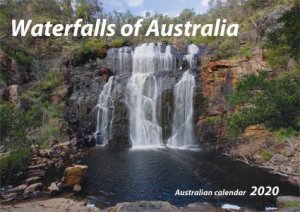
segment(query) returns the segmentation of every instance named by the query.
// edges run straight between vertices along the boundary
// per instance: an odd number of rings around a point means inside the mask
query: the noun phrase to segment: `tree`
[[[76,13],[78,17],[83,19],[87,22],[91,22],[94,17],[98,15],[102,12],[102,3],[98,0],[76,0]]]
[[[300,62],[300,35],[299,37],[300,29],[300,21],[299,17],[300,11],[300,2],[296,1],[294,6],[289,10],[283,14],[281,18],[278,21],[281,26],[272,32],[267,35],[266,47],[270,49],[268,50],[269,54],[269,62],[271,62],[271,65],[284,66],[287,62],[290,57],[296,59],[296,61]],[[285,59],[281,63],[277,63],[282,59]]]

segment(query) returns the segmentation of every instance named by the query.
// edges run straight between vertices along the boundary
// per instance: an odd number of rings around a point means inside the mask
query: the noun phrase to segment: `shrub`
[[[287,75],[270,80],[267,79],[267,72],[260,72],[260,75],[248,75],[241,81],[237,85],[236,91],[227,98],[233,106],[239,106],[239,109],[228,118],[228,130],[229,136],[236,136],[242,132],[247,126],[258,124],[263,124],[271,130],[289,127],[299,131],[298,123],[300,114],[300,103],[299,99],[300,93],[300,81],[299,72]]]
[[[26,167],[27,160],[28,160],[31,154],[30,148],[28,147],[24,147],[14,150],[12,150],[9,154],[1,157],[0,160],[0,165],[1,175],[6,175],[10,173],[16,173],[20,171],[23,171]]]
[[[125,41],[121,38],[117,38],[113,39],[110,43],[111,46],[115,48],[117,48],[122,47],[125,43]]]
[[[300,36],[298,36],[300,29],[300,21],[299,17],[300,9],[300,2],[296,0],[294,6],[288,11],[284,13],[278,22],[283,26],[279,27],[272,32],[267,35],[267,40],[265,46],[269,48],[268,59],[271,65],[277,67],[281,67],[287,64],[289,58],[291,57],[299,60],[300,52]]]

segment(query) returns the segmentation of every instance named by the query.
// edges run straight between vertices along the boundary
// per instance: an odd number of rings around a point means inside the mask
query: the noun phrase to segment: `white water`
[[[124,47],[117,50],[116,61],[115,65],[120,68],[116,70],[117,75],[122,75],[132,68],[132,75],[127,82],[126,93],[126,99],[129,112],[129,136],[133,149],[149,148],[165,146],[162,140],[162,128],[158,120],[161,116],[161,107],[163,107],[160,97],[162,92],[165,88],[158,72],[163,71],[172,71],[177,70],[178,63],[177,58],[178,54],[172,46],[168,45],[156,44],[151,43],[141,45],[136,47],[132,53],[132,48]],[[195,85],[194,76],[187,70],[183,75],[179,82],[175,85],[174,92],[174,111],[172,127],[172,136],[167,140],[167,145],[174,148],[188,148],[194,144],[193,129],[193,92]],[[96,136],[99,144],[106,145],[111,138],[114,109],[114,103],[112,95],[114,87],[114,78],[110,77],[99,96],[97,107],[98,108]],[[194,45],[190,45],[184,59],[188,61],[190,67],[196,67],[197,63],[195,59],[200,52],[198,46]]]
[[[129,47],[122,47],[118,49],[118,53],[119,69],[119,73],[120,75],[124,74],[124,71],[126,74],[126,70],[129,70],[130,68],[130,63],[131,65],[130,61],[132,56],[132,49]]]
[[[168,140],[167,145],[171,147],[179,147],[190,146],[194,144],[193,134],[194,136],[193,127],[193,95],[195,84],[195,80],[193,75],[187,70],[183,75],[180,81],[175,85],[174,94],[174,103],[175,107],[173,123],[172,128],[172,136]]]
[[[188,63],[190,68],[195,68],[197,65],[197,55],[201,54],[200,53],[200,50],[198,46],[194,44],[190,44],[187,48],[187,53],[189,54],[185,55],[184,56],[184,61],[185,59]]]
[[[97,106],[98,110],[97,119],[97,125],[96,130],[97,142],[99,142],[98,140],[100,140],[99,144],[104,145],[106,145],[109,141],[112,129],[113,120],[114,108],[114,103],[112,95],[114,83],[114,77],[112,76],[104,86],[99,96]]]
[[[152,44],[144,44],[135,48],[132,59],[133,67],[132,75],[127,85],[128,103],[130,114],[130,137],[133,149],[134,148],[159,146],[163,145],[162,138],[162,129],[159,125],[157,119],[159,113],[158,109],[160,104],[159,91],[159,86],[155,72],[166,70],[172,70],[176,69],[176,59],[171,52],[171,46],[167,46],[164,53],[162,50],[162,45],[158,44],[159,45]]]

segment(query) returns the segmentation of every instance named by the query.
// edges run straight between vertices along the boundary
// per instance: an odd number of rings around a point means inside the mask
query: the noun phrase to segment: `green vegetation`
[[[263,158],[265,161],[269,161],[272,157],[272,154],[267,150],[263,149],[261,155],[262,153]]]
[[[114,47],[115,48],[122,47],[123,46],[125,42],[124,39],[120,38],[116,38],[114,39],[110,42],[110,46]]]
[[[300,205],[300,203],[297,201],[288,201],[290,202],[286,202],[283,207],[284,208],[290,208],[299,207]]]
[[[30,148],[26,147],[19,147],[21,148],[12,151],[8,154],[0,158],[0,169],[1,175],[6,175],[10,173],[18,173],[19,171],[23,171],[25,170],[27,166],[26,165],[27,161],[29,158],[31,154]]]
[[[269,33],[267,37],[266,47],[268,48],[268,52],[267,56],[270,64],[274,67],[286,67],[287,63],[290,58],[295,58],[293,59],[299,60],[300,54],[300,38],[299,34],[300,30],[300,21],[299,17],[300,11],[300,2],[296,1],[294,6],[289,10],[282,15],[278,22],[282,26]]]
[[[74,64],[82,64],[88,60],[91,59],[95,59],[99,54],[101,49],[105,47],[106,46],[104,42],[101,40],[86,40],[84,41],[71,50],[71,59]]]
[[[27,159],[30,155],[30,146],[34,143],[42,146],[46,146],[55,139],[58,140],[65,140],[64,134],[61,131],[61,126],[64,124],[63,115],[64,102],[53,102],[52,97],[55,96],[64,96],[66,92],[66,88],[62,87],[64,80],[63,74],[60,72],[49,71],[41,81],[37,82],[25,92],[23,94],[20,101],[20,105],[13,105],[7,102],[0,104],[0,116],[1,126],[0,130],[1,138],[1,145],[10,150],[9,154],[0,158],[1,173],[8,173],[11,171],[20,171],[23,169]]]
[[[240,107],[228,120],[228,132],[230,136],[236,136],[242,132],[247,126],[258,124],[264,124],[268,129],[275,130],[283,128],[291,128],[295,130],[299,130],[300,101],[299,102],[300,90],[300,82],[299,71],[286,74],[282,77],[278,77],[274,79],[268,80],[268,73],[263,71],[256,75],[248,75],[241,81],[237,85],[235,92],[231,95],[228,98],[232,105]]]

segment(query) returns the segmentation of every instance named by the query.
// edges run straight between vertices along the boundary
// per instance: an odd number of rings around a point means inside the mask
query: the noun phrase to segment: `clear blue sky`
[[[104,9],[105,12],[118,11],[123,11],[130,10],[133,14],[137,15],[141,15],[145,13],[145,11],[158,12],[162,14],[166,14],[173,17],[178,15],[183,9],[187,8],[191,9],[192,8],[198,13],[204,13],[208,8],[208,0],[102,0]]]

